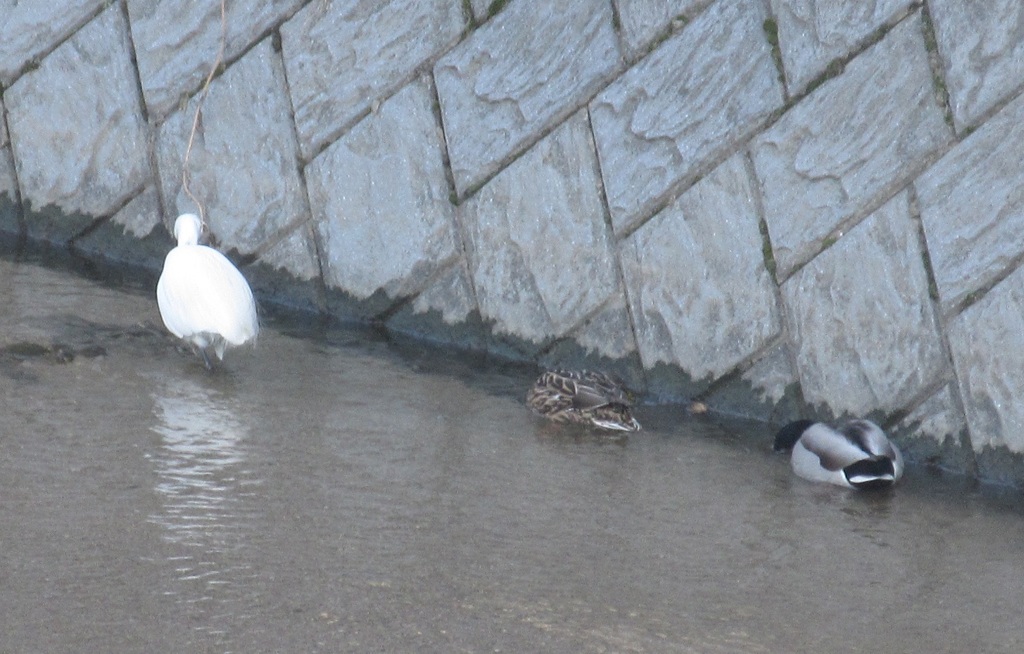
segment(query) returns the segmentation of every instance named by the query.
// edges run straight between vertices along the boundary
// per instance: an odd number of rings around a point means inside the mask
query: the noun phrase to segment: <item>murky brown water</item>
[[[759,439],[672,409],[640,408],[645,431],[616,442],[537,422],[520,403],[531,373],[422,353],[414,346],[395,347],[342,331],[308,338],[268,328],[255,349],[230,352],[225,370],[211,375],[154,328],[160,321],[153,298],[27,264],[0,261],[0,646],[2,652],[1024,652],[1024,523],[1017,495],[974,491],[963,481],[938,480],[915,470],[894,493],[865,496],[792,478],[786,460],[770,453],[768,433]],[[29,346],[66,344],[58,351]]]

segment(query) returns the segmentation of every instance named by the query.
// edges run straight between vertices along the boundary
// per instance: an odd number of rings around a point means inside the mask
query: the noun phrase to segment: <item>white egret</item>
[[[879,426],[867,420],[852,420],[836,429],[823,423],[801,420],[785,425],[776,436],[774,449],[779,452],[792,450],[791,461],[794,472],[799,476],[812,481],[826,482],[850,488],[871,489],[892,486],[904,473],[904,462],[900,451]]]
[[[201,355],[207,368],[212,368],[207,349],[212,348],[218,359],[222,361],[226,347],[241,345],[257,337],[259,326],[254,299],[250,287],[238,269],[222,254],[213,248],[198,244],[203,225],[195,214],[183,214],[177,218],[173,231],[178,244],[166,256],[162,273],[157,284],[157,301],[162,320],[169,331],[192,345]]]

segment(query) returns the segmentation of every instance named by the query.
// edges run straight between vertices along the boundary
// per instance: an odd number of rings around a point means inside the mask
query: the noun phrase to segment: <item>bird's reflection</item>
[[[216,606],[215,612],[223,616],[225,607],[220,605],[231,596],[230,586],[250,577],[251,572],[245,552],[249,519],[252,476],[246,469],[246,427],[233,410],[230,398],[193,380],[178,378],[168,381],[154,397],[155,430],[161,437],[160,447],[153,457],[157,479],[156,490],[161,502],[161,510],[149,519],[163,528],[163,538],[171,547],[166,559],[172,564],[176,582],[166,594],[179,596],[180,601]],[[217,631],[218,627],[207,625],[210,630]]]

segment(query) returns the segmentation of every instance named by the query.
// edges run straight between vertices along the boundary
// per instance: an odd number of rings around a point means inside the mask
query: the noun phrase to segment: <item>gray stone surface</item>
[[[908,0],[860,0],[853,2],[846,0],[771,0],[772,11],[777,22],[780,48],[789,92],[794,95],[802,92],[810,82],[823,73],[831,61],[847,57],[856,50],[860,43],[874,31],[907,9]]]
[[[308,217],[297,166],[297,144],[289,124],[290,106],[285,93],[284,74],[280,59],[266,38],[212,83],[202,109],[202,115],[189,158],[190,187],[193,194],[204,206],[207,223],[224,248],[236,248],[243,253],[251,253],[281,230]],[[183,164],[198,99],[196,95],[183,111],[177,111],[160,127],[158,138],[158,160],[164,204],[170,225],[177,215],[186,211],[199,212],[182,187]]]
[[[490,8],[494,0],[470,0],[470,5],[474,18],[478,23],[482,23],[490,17]]]
[[[150,173],[146,144],[147,130],[142,116],[132,68],[126,25],[118,8],[111,6],[44,59],[38,68],[24,75],[5,92],[4,98],[22,197],[33,211],[52,205],[64,213],[97,216],[108,214],[139,190]]]
[[[975,452],[981,452],[984,448],[1003,446],[1016,453],[1024,452],[1024,404],[1020,399],[1024,394],[1024,331],[1021,327],[1024,310],[1024,269],[1019,269],[994,288],[983,298],[950,321],[947,332],[970,432],[971,443]]]
[[[951,139],[951,132],[934,100],[931,76],[918,13],[896,26],[884,39],[850,62],[842,76],[824,84],[794,107],[771,128],[753,140],[752,153],[763,190],[764,211],[781,280],[818,250],[823,239],[866,207],[896,191]]]
[[[596,159],[584,112],[579,112],[497,176],[460,207],[460,216],[469,250],[470,270],[482,318],[494,321],[494,331],[537,343],[566,333],[605,302],[619,288],[610,236],[600,201]]]
[[[947,369],[931,302],[916,227],[909,215],[907,193],[900,193],[787,280],[781,289],[805,400],[812,405],[826,404],[837,414],[863,415],[875,411],[890,412],[902,407]]]
[[[414,313],[421,314],[433,310],[438,312],[446,324],[453,324],[465,321],[476,308],[476,304],[466,262],[461,258],[446,270],[442,271],[411,303]]]
[[[19,71],[33,60],[41,57],[85,23],[105,4],[105,0],[67,0],[60,2],[49,0],[0,0],[0,79],[0,85],[8,86]]]
[[[418,292],[426,280],[456,256],[455,211],[443,165],[443,137],[432,108],[433,95],[426,79],[404,88],[317,157],[306,169],[311,208],[323,246],[325,283],[363,300],[380,290],[394,299]]]
[[[935,278],[944,311],[949,311],[974,291],[989,284],[1024,252],[1024,190],[1021,184],[1024,174],[1024,98],[1017,98],[984,125],[948,153],[915,182],[922,219]]]
[[[587,0],[570,0],[560,3],[513,2],[435,64],[435,74],[456,187],[460,197],[497,171],[502,162],[527,146],[537,135],[574,111],[612,77],[622,64],[613,25],[611,3]]]
[[[765,16],[758,3],[720,2],[705,12],[601,93],[591,104],[593,126],[614,226],[617,233],[652,209],[679,181],[695,175],[744,139],[782,103],[782,89],[762,27]]]
[[[147,187],[144,191],[134,198],[120,210],[112,216],[111,222],[121,228],[124,233],[140,240],[149,236],[161,221],[157,190],[152,187]]]
[[[295,120],[304,157],[309,157],[384,98],[393,93],[425,62],[441,53],[457,40],[465,25],[461,2],[449,0],[350,0],[327,3],[311,2],[282,27],[282,46],[295,113]]]
[[[761,348],[780,331],[780,319],[772,281],[766,269],[753,196],[754,188],[741,155],[733,156],[631,235],[621,246],[622,269],[634,316],[641,359],[648,369],[660,362],[677,365],[694,378],[718,378]]]
[[[13,200],[17,192],[17,183],[13,158],[13,154],[11,150],[6,126],[6,122],[3,118],[4,109],[2,99],[0,96],[0,196],[7,196]]]
[[[196,2],[192,0],[127,0],[127,4],[143,91],[151,116],[164,116],[182,103],[182,98],[200,89],[215,62],[221,43],[222,31],[219,1]],[[303,0],[262,0],[258,2],[234,2],[230,0],[226,3],[226,26],[224,60],[234,60],[269,28],[282,20],[301,4]]]
[[[928,5],[942,62],[955,124],[959,132],[970,126],[1001,101],[1016,93],[1024,82],[1024,4],[1016,0],[995,0],[988,2],[963,2],[959,0],[930,0]]]
[[[784,342],[770,347],[738,377],[729,378],[725,383],[717,384],[702,399],[713,410],[722,414],[763,419],[779,425],[806,416],[801,413],[797,391],[798,381],[790,360],[789,350]],[[764,444],[769,444],[767,435]]]
[[[974,463],[969,445],[962,441],[967,441],[967,425],[956,399],[955,383],[943,386],[908,415],[890,432],[908,461],[938,466],[953,470],[970,470]]]
[[[575,341],[587,351],[609,359],[623,359],[637,352],[636,338],[629,320],[625,298],[622,292],[615,292],[606,305],[589,318],[574,334]]]
[[[627,55],[631,59],[644,54],[655,39],[669,30],[673,20],[684,16],[691,17],[699,10],[709,4],[710,0],[615,0],[621,27],[621,33]]]
[[[276,271],[281,271],[298,280],[309,282],[320,277],[320,268],[317,258],[313,230],[309,223],[305,223],[290,232],[282,239],[268,248],[259,256],[258,261],[270,267]]]

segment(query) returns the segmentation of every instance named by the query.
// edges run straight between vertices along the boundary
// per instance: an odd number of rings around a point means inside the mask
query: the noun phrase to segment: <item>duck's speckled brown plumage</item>
[[[536,413],[557,422],[564,422],[586,424],[611,430],[638,431],[642,426],[632,417],[631,408],[633,403],[632,396],[619,380],[609,375],[594,371],[575,371],[555,370],[543,373],[537,380],[527,395],[527,405]]]

